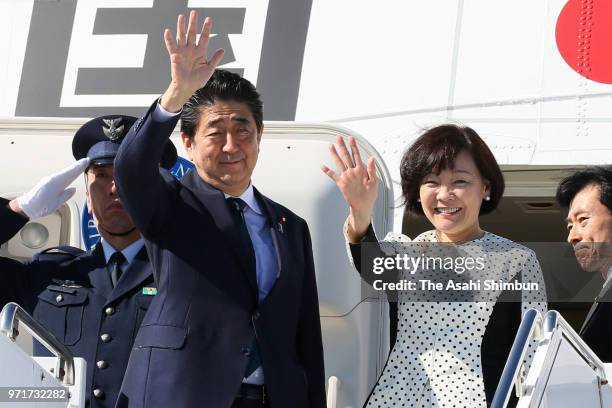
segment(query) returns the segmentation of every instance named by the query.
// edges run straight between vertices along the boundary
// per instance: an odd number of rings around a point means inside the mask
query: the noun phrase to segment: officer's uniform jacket
[[[157,165],[163,147],[175,126],[178,118],[160,122],[151,117],[155,104],[142,122],[136,122],[121,146],[115,160],[115,179],[122,202],[143,235],[153,264],[159,292],[153,301],[135,342],[118,403],[119,407],[192,407],[223,408],[230,407],[239,390],[251,352],[250,348],[256,335],[261,353],[266,386],[271,406],[300,408],[325,406],[323,355],[318,299],[309,231],[303,219],[254,190],[255,196],[268,218],[280,268],[275,284],[262,303],[258,305],[258,291],[255,271],[248,268],[224,194],[203,181],[194,170],[180,181],[161,175]]]
[[[10,301],[18,303],[30,313],[59,340],[69,348],[74,356],[86,358],[87,366],[87,407],[113,407],[120,387],[135,336],[153,297],[150,290],[143,291],[143,287],[155,287],[152,272],[144,246],[123,273],[118,285],[113,289],[101,244],[91,250],[75,257],[63,255],[43,254],[28,262],[23,263],[7,258],[0,257],[0,301],[2,305]],[[6,241],[28,221],[6,207],[7,200],[0,199],[0,237]],[[49,355],[40,345],[35,345],[35,355]]]

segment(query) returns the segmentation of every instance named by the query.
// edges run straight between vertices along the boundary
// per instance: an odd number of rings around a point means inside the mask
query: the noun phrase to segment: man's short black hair
[[[192,140],[199,124],[201,108],[211,106],[218,101],[233,101],[245,103],[248,107],[255,120],[258,131],[261,131],[263,127],[263,105],[261,98],[254,85],[249,81],[239,75],[226,70],[217,69],[204,87],[197,90],[184,105],[181,114],[181,132],[186,133]]]
[[[599,199],[601,203],[607,207],[610,212],[612,212],[612,166],[593,166],[582,169],[563,179],[557,188],[556,197],[557,202],[564,208],[568,208],[576,195],[585,188],[592,185],[599,187]]]
[[[455,159],[462,151],[466,151],[473,159],[483,179],[490,185],[490,200],[481,202],[480,214],[487,214],[496,208],[504,192],[505,184],[502,172],[492,153],[486,144],[474,130],[466,126],[459,126],[452,124],[444,124],[426,130],[410,147],[403,155],[400,166],[402,193],[406,207],[411,212],[417,214],[423,214],[422,205],[418,202],[420,187],[424,177],[431,173],[437,174],[446,169],[453,169]]]

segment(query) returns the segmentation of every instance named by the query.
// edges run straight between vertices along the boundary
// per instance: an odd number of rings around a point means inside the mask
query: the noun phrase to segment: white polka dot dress
[[[486,407],[486,401],[481,360],[481,343],[496,301],[446,302],[403,302],[399,300],[398,306],[397,338],[386,365],[366,405],[370,408],[409,407],[438,407],[459,408]],[[491,233],[486,232],[482,237],[458,246],[472,256],[485,256],[487,260],[487,274],[506,281],[517,276],[522,276],[522,281],[538,282],[540,289],[538,293],[521,291],[522,313],[533,307],[544,313],[546,309],[545,287],[540,267],[534,252],[527,248]],[[389,233],[380,246],[386,254],[401,254],[414,249],[407,249],[410,239],[402,234]],[[436,242],[435,231],[427,231],[411,242]],[[527,370],[535,348],[532,344],[526,358]]]

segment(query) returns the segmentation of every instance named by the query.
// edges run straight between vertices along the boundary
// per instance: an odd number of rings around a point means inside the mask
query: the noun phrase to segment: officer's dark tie
[[[123,254],[119,250],[111,256],[109,261],[109,265],[111,272],[111,279],[113,287],[116,287],[117,283],[120,278],[122,273],[121,266],[126,260]]]
[[[241,198],[228,197],[227,201],[234,219],[240,240],[246,250],[245,254],[250,258],[249,264],[255,268],[256,262],[255,254],[253,246],[244,217],[244,210],[247,205]],[[252,344],[250,357],[247,366],[244,377],[250,376],[261,364],[261,359],[258,346],[256,339],[254,339]],[[252,272],[257,273],[254,269]]]

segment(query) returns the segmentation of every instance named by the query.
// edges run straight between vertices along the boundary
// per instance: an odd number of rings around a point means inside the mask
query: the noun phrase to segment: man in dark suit
[[[261,194],[251,183],[251,176],[257,160],[263,127],[262,103],[253,85],[237,75],[226,71],[214,71],[224,52],[219,49],[207,62],[206,53],[211,21],[205,20],[198,45],[196,39],[197,15],[192,11],[186,31],[184,16],[179,17],[176,42],[168,29],[165,34],[166,45],[170,54],[172,82],[163,95],[131,130],[115,160],[115,175],[123,202],[143,235],[150,254],[159,291],[136,339],[118,405],[133,407],[202,407],[215,408],[244,407],[325,407],[323,353],[316,283],[309,231],[305,221],[287,209]],[[179,182],[160,173],[156,165],[164,145],[180,117],[182,142],[196,167]]]
[[[604,282],[602,289],[590,309],[580,331],[580,335],[603,362],[612,362],[612,175],[612,166],[597,166],[583,169],[562,180],[557,191],[557,201],[563,206],[570,209],[567,217],[568,241],[573,247],[578,262],[585,271],[592,272],[598,272],[602,275]]]
[[[87,362],[86,407],[114,407],[135,336],[155,291],[152,270],[140,234],[119,200],[113,178],[113,161],[120,143],[135,119],[127,116],[107,116],[89,121],[78,130],[73,141],[74,158],[81,160],[63,171],[44,179],[29,192],[11,201],[0,199],[0,236],[3,242],[7,240],[26,224],[29,218],[36,218],[53,212],[74,193],[74,188],[67,188],[77,176],[85,172],[87,189],[87,207],[101,236],[101,242],[90,251],[84,252],[74,248],[65,248],[60,251],[39,254],[30,261],[22,263],[9,258],[0,258],[0,273],[3,281],[0,287],[0,300],[3,304],[10,301],[18,303],[30,313],[76,356],[84,358]],[[167,166],[176,161],[176,151],[173,146],[168,146]],[[35,355],[48,355],[40,345],[35,344]]]

